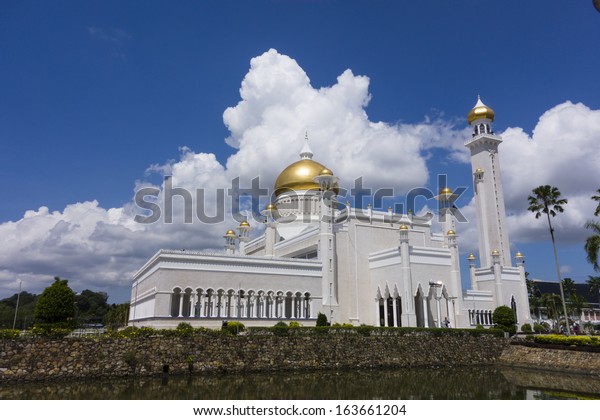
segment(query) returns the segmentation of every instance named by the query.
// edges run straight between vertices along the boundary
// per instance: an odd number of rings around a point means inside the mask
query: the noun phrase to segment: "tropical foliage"
[[[594,270],[600,271],[599,257],[600,251],[600,222],[588,221],[585,226],[588,230],[592,231],[592,235],[587,238],[584,245],[584,249],[586,253],[586,257],[588,262],[593,265]]]
[[[536,219],[540,218],[544,213],[546,215],[552,242],[555,259],[558,280],[561,281],[560,270],[553,225],[552,227],[551,217],[555,217],[557,213],[564,213],[564,206],[568,203],[567,199],[561,198],[561,194],[557,187],[546,185],[541,185],[532,190],[533,195],[528,196],[529,205],[528,210],[535,214]],[[560,283],[561,297],[564,313],[567,312],[562,282]],[[570,334],[570,328],[567,328],[567,334]]]
[[[68,286],[68,280],[62,279],[55,277],[54,283],[43,291],[35,307],[34,315],[37,323],[46,324],[57,324],[61,323],[72,322],[76,312],[75,299],[75,294],[72,289]]]

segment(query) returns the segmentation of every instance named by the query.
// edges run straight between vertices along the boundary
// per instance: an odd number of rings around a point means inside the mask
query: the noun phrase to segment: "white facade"
[[[337,205],[331,198],[335,196],[338,181],[327,168],[312,159],[312,153],[306,143],[300,155],[301,159],[283,170],[275,185],[276,201],[263,212],[267,219],[264,234],[252,240],[248,239],[249,225],[242,222],[237,233],[232,230],[225,235],[227,245],[225,254],[160,250],[134,275],[131,298],[130,325],[172,328],[185,321],[195,326],[219,327],[224,320],[239,320],[248,326],[268,326],[280,321],[298,321],[303,325],[314,325],[319,312],[324,313],[331,323],[349,323],[355,325],[441,327],[446,319],[454,326],[492,325],[491,314],[497,306],[504,305],[514,308],[520,325],[530,321],[522,255],[518,254],[516,267],[512,267],[497,151],[502,139],[492,133],[493,112],[479,101],[469,115],[469,122],[474,128],[473,137],[464,144],[471,150],[479,235],[479,269],[475,265],[475,257],[470,255],[471,290],[462,291],[458,247],[461,238],[454,232],[455,222],[449,210],[453,196],[448,188],[439,195],[442,210],[446,215],[444,235],[432,232],[432,215],[418,216],[377,211]]]

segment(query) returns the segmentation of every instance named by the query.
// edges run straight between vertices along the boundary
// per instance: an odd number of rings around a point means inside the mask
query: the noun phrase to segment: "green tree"
[[[75,294],[72,289],[68,286],[68,280],[62,279],[55,277],[54,283],[43,291],[35,307],[34,317],[39,323],[48,324],[55,324],[66,323],[72,320],[75,315],[76,310],[75,303]]]
[[[569,308],[574,316],[581,316],[581,313],[583,308],[588,306],[587,303],[588,303],[585,298],[574,293],[569,296]]]
[[[598,301],[600,304],[600,277],[596,276],[588,276],[587,285],[588,283],[590,294],[595,295],[598,297]]]
[[[593,232],[593,234],[587,238],[584,247],[586,254],[587,261],[592,264],[595,271],[600,271],[599,257],[600,251],[600,222],[588,221],[585,226],[585,227]]]
[[[541,306],[546,308],[546,313],[550,319],[556,320],[556,325],[558,325],[559,312],[558,310],[561,301],[559,296],[553,293],[546,293],[541,296],[540,301]]]
[[[561,194],[557,187],[546,185],[541,185],[532,190],[533,195],[528,196],[529,205],[528,210],[535,214],[536,219],[540,218],[542,214],[546,214],[554,252],[557,273],[560,289],[563,308],[565,314],[567,335],[570,335],[570,327],[566,315],[567,311],[565,298],[561,280],[560,269],[554,231],[551,221],[551,217],[555,217],[557,213],[564,213],[563,206],[567,204],[567,199],[561,198]]]
[[[112,304],[106,314],[104,318],[104,324],[108,327],[112,329],[117,329],[126,326],[128,321],[129,311],[130,306],[129,303],[123,303],[121,304]]]
[[[495,325],[499,328],[512,334],[516,333],[516,323],[514,313],[510,307],[506,306],[498,306],[494,311],[492,315],[492,319]]]
[[[316,326],[327,326],[328,324],[327,316],[324,314],[319,312],[317,317]]]
[[[576,286],[574,281],[570,278],[564,278],[562,281],[562,285],[564,293],[570,298],[571,296],[575,294],[576,290]]]
[[[600,189],[599,189],[595,192],[599,195],[594,195],[590,198],[593,200],[597,202],[598,202],[597,206],[594,213],[595,216],[600,216]]]
[[[104,292],[96,292],[86,289],[75,296],[75,304],[77,308],[76,320],[80,324],[101,323],[111,306],[107,303],[108,295]]]

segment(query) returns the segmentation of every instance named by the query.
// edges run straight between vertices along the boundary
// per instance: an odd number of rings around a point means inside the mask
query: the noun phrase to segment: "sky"
[[[527,197],[537,185],[554,184],[568,200],[564,213],[554,218],[562,276],[582,282],[594,273],[583,252],[585,221],[594,219],[591,196],[600,186],[600,46],[600,15],[589,0],[423,1],[138,1],[0,1],[0,172],[6,191],[0,206],[0,297],[8,297],[20,289],[40,293],[57,276],[68,279],[73,290],[107,291],[110,303],[128,301],[133,273],[160,248],[222,250],[224,230],[237,226],[226,204],[222,223],[184,222],[181,200],[175,199],[174,223],[137,223],[134,216],[146,214],[135,202],[135,193],[144,187],[157,188],[163,199],[163,176],[172,176],[174,187],[205,191],[206,214],[217,214],[216,189],[228,189],[236,176],[245,187],[258,175],[262,187],[270,188],[281,169],[296,160],[307,132],[316,159],[332,169],[347,189],[360,177],[368,188],[394,188],[395,197],[384,200],[380,208],[401,203],[409,190],[423,186],[437,192],[438,174],[446,174],[449,186],[468,188],[456,203],[469,222],[457,226],[463,277],[467,271],[466,256],[477,249],[469,156],[462,143],[471,135],[465,118],[479,96],[495,111],[494,131],[503,137],[500,158],[512,252],[526,254],[526,269],[533,278],[557,280],[547,223],[527,212]],[[416,213],[435,209],[435,200],[421,201]],[[261,227],[254,222],[256,236]]]

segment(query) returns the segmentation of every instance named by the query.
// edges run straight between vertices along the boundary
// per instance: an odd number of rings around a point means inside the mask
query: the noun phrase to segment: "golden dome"
[[[267,205],[266,208],[267,211],[276,211],[277,209],[277,207],[273,204],[271,203]]]
[[[440,194],[453,194],[453,190],[451,189],[452,188],[446,187],[440,190]]]
[[[521,252],[517,252],[515,256],[517,257],[515,258],[522,258],[524,257],[522,253]]]
[[[409,229],[407,225],[403,224],[401,225],[400,225],[399,229],[402,230],[407,230]]]
[[[239,226],[240,227],[250,227],[250,224],[246,221],[242,221]]]
[[[277,178],[274,187],[275,195],[278,196],[287,191],[310,190],[319,190],[319,183],[315,182],[314,178],[320,175],[322,171],[327,171],[331,174],[333,173],[323,165],[311,159],[302,159],[293,163],[284,169]],[[337,193],[337,188],[334,189]]]
[[[486,118],[493,121],[495,114],[493,110],[487,106],[481,101],[478,96],[478,100],[475,106],[469,113],[467,118],[469,124],[478,119]]]
[[[236,233],[231,229],[230,229],[226,232],[225,237],[237,237]]]
[[[328,168],[324,168],[324,169],[320,171],[319,176],[329,175],[333,176],[333,172],[329,169]]]
[[[500,255],[499,251],[496,249],[495,248],[492,252],[493,257],[494,256],[496,256]]]
[[[456,232],[455,231],[451,229],[452,230],[448,230],[447,233],[448,236],[455,235],[456,235]]]
[[[472,261],[476,260],[476,258],[474,254],[472,252],[468,257],[467,259],[470,261]]]

